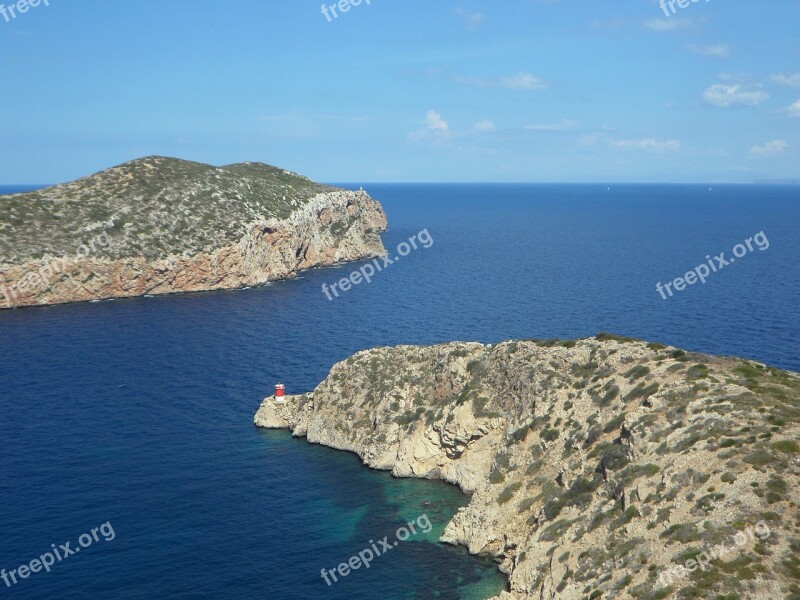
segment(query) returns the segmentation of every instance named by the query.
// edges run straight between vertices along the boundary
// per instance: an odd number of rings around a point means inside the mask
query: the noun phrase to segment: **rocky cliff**
[[[256,162],[219,167],[160,157],[150,157],[121,165],[80,180],[34,192],[0,197],[0,308],[5,308],[135,296],[246,287],[290,277],[303,269],[378,256],[385,253],[379,234],[387,225],[384,209],[363,191],[354,192],[316,184],[301,176]]]
[[[510,581],[502,599],[521,599],[796,598],[800,597],[800,514],[797,504],[800,469],[800,376],[744,360],[687,353],[678,349],[603,334],[576,342],[512,341],[492,346],[475,343],[453,343],[429,347],[381,348],[363,351],[334,366],[329,375],[313,392],[289,397],[282,405],[267,397],[255,416],[256,426],[289,429],[311,442],[357,453],[367,465],[402,477],[441,478],[472,494],[470,503],[448,524],[443,540],[495,558]]]

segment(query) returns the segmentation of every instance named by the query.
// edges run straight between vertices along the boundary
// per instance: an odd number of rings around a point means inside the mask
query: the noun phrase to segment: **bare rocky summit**
[[[495,557],[510,583],[501,599],[612,599],[709,598],[800,599],[800,522],[798,478],[800,472],[800,376],[747,360],[708,356],[606,334],[577,341],[511,341],[492,346],[475,343],[452,343],[428,347],[379,348],[363,351],[334,366],[329,375],[313,392],[288,397],[284,405],[266,398],[255,416],[256,426],[289,429],[315,443],[357,453],[365,464],[401,477],[441,478],[472,494],[469,505],[457,513],[447,527],[442,541],[468,546],[470,552]]]
[[[151,157],[135,160],[76,181],[28,193],[0,196],[0,295],[2,308],[168,293],[247,287],[290,277],[303,269],[378,256],[385,253],[378,233],[386,229],[386,216],[381,206],[363,191],[354,192],[317,184],[299,175],[260,163],[244,163],[220,167],[163,157]]]

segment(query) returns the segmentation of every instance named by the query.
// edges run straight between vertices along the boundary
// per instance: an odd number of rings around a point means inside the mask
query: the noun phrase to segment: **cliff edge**
[[[578,341],[511,341],[492,346],[475,343],[452,343],[428,347],[379,348],[363,351],[338,364],[313,392],[288,397],[284,404],[267,397],[255,416],[256,426],[289,429],[311,442],[357,453],[366,465],[404,477],[441,478],[472,494],[471,502],[449,522],[442,541],[468,546],[470,552],[494,557],[510,582],[501,599],[535,599],[786,598],[800,598],[800,512],[797,505],[800,468],[800,376],[746,360],[708,356],[606,334]]]
[[[28,193],[0,196],[0,308],[8,308],[157,294],[240,288],[291,277],[301,270],[383,255],[385,251],[379,235],[388,225],[382,206],[362,191],[355,192],[317,184],[300,175],[259,163],[244,163],[220,167],[163,157],[148,157],[127,163],[76,181]]]

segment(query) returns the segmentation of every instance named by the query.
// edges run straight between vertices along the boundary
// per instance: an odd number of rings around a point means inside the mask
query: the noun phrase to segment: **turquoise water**
[[[434,541],[451,514],[468,500],[454,488],[440,482],[400,480],[364,468],[356,457],[252,426],[252,418],[262,398],[281,380],[291,393],[310,390],[325,377],[332,364],[361,349],[379,345],[426,344],[456,339],[490,342],[513,338],[581,337],[606,330],[705,352],[752,357],[783,368],[800,369],[800,268],[800,195],[796,187],[718,186],[598,186],[365,186],[387,209],[391,228],[384,238],[388,249],[426,228],[435,241],[329,303],[320,288],[350,274],[353,265],[309,271],[296,280],[253,289],[0,312],[0,568],[12,569],[108,521],[117,537],[95,544],[10,588],[0,587],[9,598],[98,598],[457,599],[489,597],[505,584],[493,565]],[[656,291],[656,282],[678,277],[710,255],[725,251],[763,229],[771,244],[665,302]],[[431,517],[431,534],[414,537],[328,588],[320,575],[422,513]]]

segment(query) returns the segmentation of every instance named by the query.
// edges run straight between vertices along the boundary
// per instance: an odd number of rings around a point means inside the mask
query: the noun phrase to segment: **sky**
[[[681,0],[660,8],[658,0],[506,0],[491,2],[457,0],[365,0],[343,12],[321,7],[321,0],[52,0],[9,15],[13,1],[0,0],[0,82],[0,184],[48,184],[71,180],[141,156],[164,155],[219,165],[245,161],[266,162],[326,182],[744,182],[800,178],[800,6],[798,0]]]

